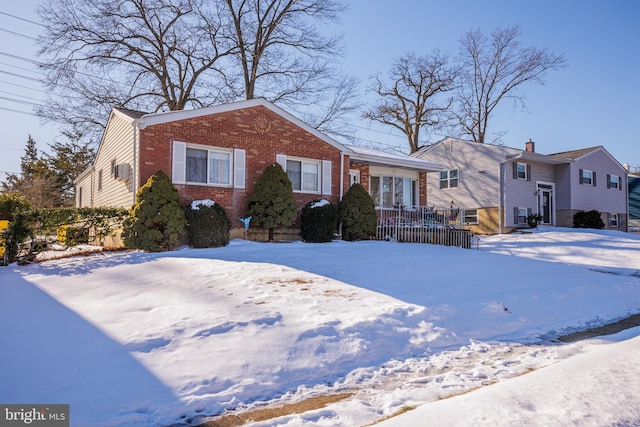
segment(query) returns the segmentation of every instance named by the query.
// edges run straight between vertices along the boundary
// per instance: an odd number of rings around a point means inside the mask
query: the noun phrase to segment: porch
[[[411,209],[401,208],[376,208],[378,219],[376,239],[381,240],[390,240],[413,243],[425,243],[474,249],[478,249],[478,239],[465,222],[465,213],[463,208],[437,208],[433,206],[420,206]]]

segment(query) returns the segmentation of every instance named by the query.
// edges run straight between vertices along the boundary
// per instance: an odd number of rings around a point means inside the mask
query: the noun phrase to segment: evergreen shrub
[[[338,217],[339,221],[342,225],[342,238],[349,241],[369,239],[376,234],[377,222],[377,216],[373,199],[363,187],[359,184],[353,184],[344,196],[338,207]]]
[[[337,229],[337,207],[325,200],[316,200],[309,203],[302,208],[301,221],[301,236],[304,241],[314,243],[322,243],[331,241]]]
[[[594,209],[589,211],[580,211],[575,214],[573,218],[573,228],[580,228],[603,229],[605,225],[602,219],[600,212]]]
[[[187,236],[186,229],[187,223],[183,209],[180,204],[177,190],[172,184],[168,176],[163,171],[158,171],[141,187],[136,196],[136,202],[129,217],[124,221],[122,236],[127,247],[153,252],[172,250],[184,244]]]
[[[269,229],[269,241],[273,241],[274,229],[281,226],[288,226],[292,225],[297,216],[297,212],[293,196],[292,184],[287,174],[279,164],[275,163],[267,167],[256,183],[254,193],[250,198],[248,204],[248,215],[252,216],[252,222],[261,227]]]
[[[196,248],[221,247],[229,244],[231,224],[224,208],[216,202],[208,205],[202,204],[198,204],[190,206],[186,209],[186,216],[188,224],[189,246]]]

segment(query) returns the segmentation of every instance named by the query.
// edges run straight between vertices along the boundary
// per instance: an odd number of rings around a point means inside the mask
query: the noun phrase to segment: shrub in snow
[[[141,187],[136,196],[136,203],[131,212],[130,217],[124,221],[122,235],[126,246],[132,248],[155,252],[174,249],[186,243],[186,229],[187,223],[184,212],[180,204],[177,190],[172,184],[168,176],[163,171],[158,171]]]
[[[338,217],[339,221],[342,225],[342,239],[351,241],[368,239],[376,234],[377,220],[377,216],[373,199],[360,184],[353,184],[338,205]]]
[[[590,211],[580,211],[575,214],[573,218],[573,228],[580,228],[603,229],[605,225],[602,219],[601,213],[595,209]]]
[[[292,184],[287,175],[280,165],[276,163],[267,167],[259,179],[256,184],[254,193],[249,200],[248,205],[249,210],[248,215],[252,216],[252,223],[265,228],[269,229],[269,241],[273,241],[273,233],[275,228],[282,226],[290,226],[296,218],[297,214],[293,196]]]
[[[320,243],[331,241],[337,229],[337,210],[336,206],[325,200],[316,200],[306,205],[302,208],[301,221],[301,235],[303,240],[307,242]]]
[[[231,223],[224,208],[220,205],[215,203],[195,203],[200,201],[194,201],[186,211],[186,216],[188,224],[189,245],[196,248],[219,247],[225,246],[229,243],[230,235]]]
[[[33,207],[27,198],[17,193],[4,193],[0,195],[0,220],[4,220],[9,221],[6,229],[0,232],[0,252],[8,263],[14,262],[18,253],[19,245],[22,242],[33,233]]]

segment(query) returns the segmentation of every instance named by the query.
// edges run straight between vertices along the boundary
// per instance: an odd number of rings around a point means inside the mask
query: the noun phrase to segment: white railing
[[[464,220],[464,208],[440,208],[428,207],[416,207],[411,209],[401,208],[377,208],[378,218],[378,225],[376,238],[380,240],[391,240],[416,243],[427,243],[468,248],[477,248],[477,238],[469,229]]]

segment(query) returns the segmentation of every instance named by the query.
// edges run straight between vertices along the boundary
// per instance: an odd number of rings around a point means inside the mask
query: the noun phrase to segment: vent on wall
[[[125,180],[129,179],[130,171],[130,169],[129,164],[124,163],[126,164],[120,164],[115,167],[115,173],[114,175],[116,179]]]

